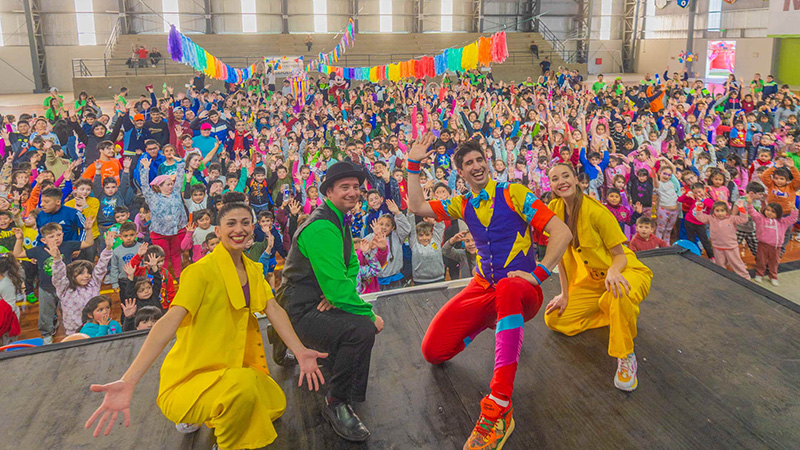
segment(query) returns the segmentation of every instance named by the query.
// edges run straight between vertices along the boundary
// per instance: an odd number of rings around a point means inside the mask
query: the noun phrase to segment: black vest
[[[293,237],[291,246],[284,264],[281,285],[277,293],[277,300],[286,310],[290,317],[297,317],[318,305],[321,300],[322,291],[312,267],[309,259],[299,250],[297,242],[300,235],[308,225],[318,220],[327,220],[334,224],[341,233],[343,242],[343,259],[345,268],[349,266],[353,248],[353,243],[350,228],[342,225],[336,213],[326,202],[317,207],[296,231]]]

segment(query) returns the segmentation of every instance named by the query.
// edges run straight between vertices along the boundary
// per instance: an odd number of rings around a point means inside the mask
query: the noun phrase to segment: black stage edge
[[[672,248],[641,254],[656,276],[649,296],[642,304],[636,350],[639,361],[640,384],[637,392],[626,394],[612,387],[616,361],[607,355],[607,329],[592,330],[575,337],[564,337],[545,328],[541,313],[527,324],[514,396],[517,427],[505,449],[733,449],[794,449],[800,441],[800,316],[795,305],[706,261]],[[414,292],[386,293],[374,305],[386,322],[386,330],[376,339],[368,400],[355,408],[374,434],[368,442],[357,446],[339,440],[320,416],[321,395],[297,389],[297,369],[271,368],[273,376],[287,394],[288,410],[275,424],[280,436],[270,449],[460,449],[477,417],[480,398],[487,393],[492,370],[494,339],[490,332],[482,333],[463,353],[440,367],[425,363],[418,348],[432,315],[459,289],[439,288]],[[160,359],[138,386],[131,412],[133,425],[96,440],[81,426],[101,401],[101,395],[89,393],[88,384],[112,381],[120,376],[142,346],[143,334],[51,346],[51,350],[15,352],[0,356],[0,399],[0,448],[29,449],[209,449],[214,439],[207,427],[189,437],[178,434],[155,405]],[[558,291],[557,277],[545,284],[545,303]]]

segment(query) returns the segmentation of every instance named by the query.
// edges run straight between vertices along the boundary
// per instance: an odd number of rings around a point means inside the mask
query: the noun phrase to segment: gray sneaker
[[[183,434],[189,434],[195,432],[200,429],[201,425],[199,424],[198,424],[177,423],[175,426],[178,432],[182,433]]]

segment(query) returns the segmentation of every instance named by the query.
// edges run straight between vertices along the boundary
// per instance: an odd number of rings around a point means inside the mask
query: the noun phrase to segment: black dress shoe
[[[347,441],[356,442],[360,442],[364,441],[369,437],[370,433],[355,413],[347,402],[341,402],[331,405],[324,404],[323,415],[333,428],[336,434]]]

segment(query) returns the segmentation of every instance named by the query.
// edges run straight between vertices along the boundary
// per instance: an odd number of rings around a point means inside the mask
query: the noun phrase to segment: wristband
[[[414,160],[409,158],[408,161],[409,163],[413,163],[420,164],[421,162],[422,161]]]
[[[546,267],[539,263],[531,274],[537,281],[540,286],[551,274],[551,273]]]
[[[412,174],[419,174],[420,172],[420,170],[415,170],[407,169],[407,173]]]
[[[411,173],[419,173],[420,169],[420,162],[416,161],[409,160],[407,166],[407,171]]]

